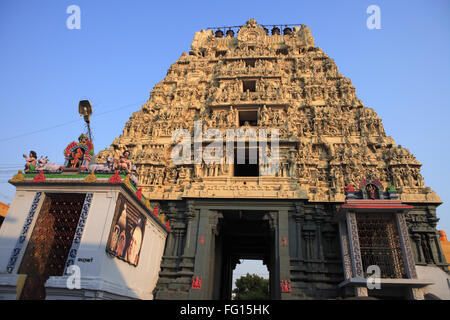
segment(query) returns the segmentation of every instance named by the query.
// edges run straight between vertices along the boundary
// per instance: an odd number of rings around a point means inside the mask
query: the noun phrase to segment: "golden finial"
[[[93,170],[92,170],[90,175],[87,176],[84,180],[84,181],[88,183],[92,183],[97,181],[97,177],[95,175]]]
[[[150,210],[151,208],[150,201],[151,200],[147,198],[145,201],[145,207]]]
[[[10,181],[11,182],[20,182],[24,181],[25,178],[22,172],[22,170],[18,170],[18,173],[14,175]]]
[[[124,177],[123,182],[127,187],[131,189],[131,186],[130,175],[128,174]]]

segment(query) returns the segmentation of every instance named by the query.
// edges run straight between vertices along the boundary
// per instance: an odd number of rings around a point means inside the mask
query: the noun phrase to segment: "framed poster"
[[[117,201],[115,213],[109,237],[106,248],[106,251],[110,254],[135,266],[137,266],[144,236],[146,217],[142,214],[120,193]]]

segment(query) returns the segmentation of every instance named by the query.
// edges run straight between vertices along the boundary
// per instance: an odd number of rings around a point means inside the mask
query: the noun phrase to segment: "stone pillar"
[[[289,242],[289,231],[288,210],[281,210],[276,213],[278,217],[278,231],[276,235],[277,237],[275,240],[278,247],[279,261],[279,276],[280,280],[279,284],[281,288],[282,281],[285,289],[286,290],[281,290],[281,299],[285,300],[291,298],[290,288],[291,284],[290,273],[290,265]]]
[[[352,265],[349,245],[347,227],[345,223],[346,222],[342,220],[340,221],[339,222],[339,228],[340,238],[342,257],[343,267],[344,273],[344,277],[346,280],[351,278],[352,276]]]
[[[416,254],[417,262],[421,263],[424,260],[422,250],[421,238],[420,234],[416,233],[414,233],[411,235],[414,244],[413,249]]]
[[[184,246],[183,252],[181,257],[182,259],[180,266],[181,268],[181,272],[187,276],[193,277],[193,273],[195,253],[198,229],[199,211],[194,209],[193,203],[188,203],[188,207],[185,213],[186,221],[186,240]]]
[[[186,233],[186,225],[183,223],[182,222],[183,228],[179,230],[179,242],[177,248],[177,254],[176,252],[177,257],[181,260],[181,257],[184,252],[184,248],[183,243],[185,239]]]
[[[354,212],[346,212],[347,224],[347,229],[349,237],[349,242],[350,254],[352,262],[352,273],[353,277],[357,277],[362,278],[364,277],[364,272],[361,257],[359,241],[358,229],[357,225],[356,216]]]
[[[201,283],[200,287],[190,289],[189,294],[189,299],[197,300],[204,299],[212,299],[212,284],[213,275],[211,270],[215,269],[210,265],[215,263],[214,250],[215,236],[213,228],[216,229],[217,221],[216,214],[205,208],[201,208],[199,214],[198,230],[197,234],[195,256],[193,281],[199,280]]]
[[[439,237],[436,231],[432,233],[429,233],[427,234],[427,238],[429,242],[433,259],[434,263],[437,264],[442,263],[442,257],[440,249],[439,241]]]
[[[164,252],[166,253],[165,257],[170,256],[168,257],[172,256],[173,249],[174,245],[174,238],[175,236],[173,232],[170,232],[168,235],[167,243],[166,247],[166,251]]]
[[[183,261],[181,261],[181,248],[183,241],[185,230],[185,223],[179,219],[175,218],[175,215],[171,215],[172,226],[172,230],[168,235],[165,251],[162,259],[161,268],[157,285],[157,290],[155,295],[155,299],[186,299],[189,287],[190,287],[192,276],[192,270],[187,272],[183,266]]]
[[[348,237],[349,235],[349,246],[352,265],[352,277],[359,278],[364,278],[365,271],[364,273],[362,262],[359,242],[358,227],[357,228],[356,214],[353,212],[347,212],[346,214]],[[355,296],[368,296],[367,287],[355,287]]]
[[[305,223],[302,228],[303,238],[305,242],[305,248],[306,250],[305,255],[305,259],[309,262],[316,262],[317,260],[317,248],[318,250],[316,235],[317,229],[315,223],[309,218],[310,219],[305,219]]]
[[[214,277],[213,281],[214,283],[213,291],[213,295],[212,299],[217,300],[222,299],[222,290],[221,285],[223,280],[224,274],[224,265],[225,263],[223,259],[223,237],[219,237],[221,238],[216,238],[215,247],[215,253],[214,251],[215,260]],[[219,233],[218,236],[220,236]]]
[[[270,260],[271,269],[270,272],[270,282],[271,300],[281,300],[281,289],[280,266],[280,257],[279,250],[280,252],[280,247],[278,224],[278,212],[275,211],[270,213],[264,218],[268,220],[273,237],[273,241]]]
[[[396,220],[398,228],[399,235],[402,247],[402,252],[406,270],[408,278],[417,278],[417,276],[414,257],[412,253],[412,249],[410,243],[409,235],[407,227],[405,220],[404,214],[400,213],[396,213]],[[406,290],[410,291],[409,292],[409,299],[414,300],[424,300],[424,296],[423,292],[421,288],[411,288]],[[419,240],[420,242],[420,235]]]
[[[448,261],[447,260],[445,255],[440,241],[440,237],[437,231],[436,236],[436,241],[435,241],[437,249],[438,254],[440,258],[440,262],[445,265],[446,265],[450,262]],[[444,269],[447,270],[447,268]]]
[[[177,255],[173,257],[165,256],[163,259],[162,269],[158,283],[160,290],[155,297],[158,299],[187,299],[189,290],[191,286],[192,282],[194,264],[195,244],[195,239],[191,239],[193,234],[197,234],[196,229],[198,217],[193,210],[186,214],[187,218],[186,229],[186,241],[183,249],[181,248],[185,231],[179,228],[173,228],[174,230],[169,234],[171,238],[175,236],[172,234],[177,231],[179,238],[178,244],[176,248],[173,241],[167,243],[166,254],[170,253]],[[170,266],[174,264],[178,264],[177,269],[168,268],[165,266]],[[178,222],[175,224],[179,224],[182,222]]]
[[[176,257],[178,256],[178,250],[180,239],[180,230],[172,227],[172,231],[171,233],[173,236],[173,242],[171,250],[171,256]]]
[[[316,225],[317,223],[317,236],[318,250],[318,254],[317,256],[320,262],[323,262],[324,260],[323,246],[322,235],[322,229],[321,227],[323,218],[321,216],[321,218],[317,220]]]
[[[410,278],[417,278],[417,275],[415,267],[415,262],[412,251],[409,239],[409,235],[405,220],[404,213],[396,213],[395,216],[398,229],[399,236],[402,247],[403,259],[405,264],[405,268],[407,272],[407,276]]]
[[[299,260],[303,260],[302,238],[302,232],[301,221],[302,221],[300,216],[298,215],[297,214],[294,218],[295,220],[296,228],[296,232],[297,234],[295,236],[297,243],[297,247],[296,256]]]
[[[215,271],[217,268],[221,269],[220,260],[219,258],[219,264],[216,264],[216,238],[219,232],[217,228],[218,223],[218,219],[222,215],[216,212],[211,212],[209,216],[209,220],[208,233],[210,232],[209,240],[207,244],[206,242],[203,243],[209,251],[209,259],[208,263],[209,267],[208,272],[209,276],[208,277],[208,290],[207,294],[209,300],[213,298],[214,290]]]

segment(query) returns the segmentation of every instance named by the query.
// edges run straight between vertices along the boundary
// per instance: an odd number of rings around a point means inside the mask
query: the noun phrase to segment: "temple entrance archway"
[[[294,240],[295,231],[289,224],[289,217],[297,208],[300,202],[291,200],[263,199],[211,199],[192,198],[179,202],[168,202],[168,210],[173,218],[177,218],[166,244],[165,253],[162,259],[160,275],[154,297],[160,300],[176,299],[203,300],[231,299],[233,270],[240,259],[251,259],[262,260],[269,272],[270,300],[290,299],[291,293],[290,283],[291,279],[291,254],[296,254],[297,248],[295,240],[289,241],[290,234]],[[290,251],[290,242],[294,245]]]
[[[232,293],[232,279],[233,271],[240,259],[247,259],[262,260],[269,270],[269,287],[270,297],[276,299],[276,291],[273,287],[276,269],[275,262],[275,243],[274,232],[270,222],[270,216],[268,212],[260,211],[226,210],[221,212],[221,217],[218,222],[218,231],[215,239],[213,299],[230,300]]]
[[[288,239],[289,235],[288,220],[288,211],[292,206],[292,202],[286,201],[267,200],[263,201],[251,199],[238,200],[234,199],[196,199],[191,201],[189,205],[196,208],[192,212],[187,228],[185,245],[183,250],[182,272],[186,274],[192,269],[192,283],[185,298],[194,300],[203,299],[231,299],[233,271],[239,259],[252,259],[263,260],[269,272],[270,294],[270,299],[289,299],[290,291],[282,290],[282,284],[290,280],[290,260]],[[173,291],[165,290],[161,280],[160,290],[157,295],[157,299],[166,299],[173,295]],[[166,252],[170,251],[172,244],[170,238]],[[167,255],[167,261],[175,260]],[[173,288],[178,287],[173,284],[169,284]]]

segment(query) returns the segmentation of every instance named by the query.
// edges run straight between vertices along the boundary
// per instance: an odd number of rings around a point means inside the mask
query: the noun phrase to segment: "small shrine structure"
[[[133,174],[119,169],[114,163],[107,165],[91,164],[93,153],[93,144],[86,135],[81,134],[77,142],[70,143],[64,150],[66,161],[63,166],[52,164],[48,167],[47,158],[42,158],[35,170],[27,173],[18,172],[9,182],[16,187],[16,193],[0,231],[0,299],[153,299],[153,291],[156,285],[162,257],[169,228],[169,222],[156,203],[151,203],[136,186]]]

